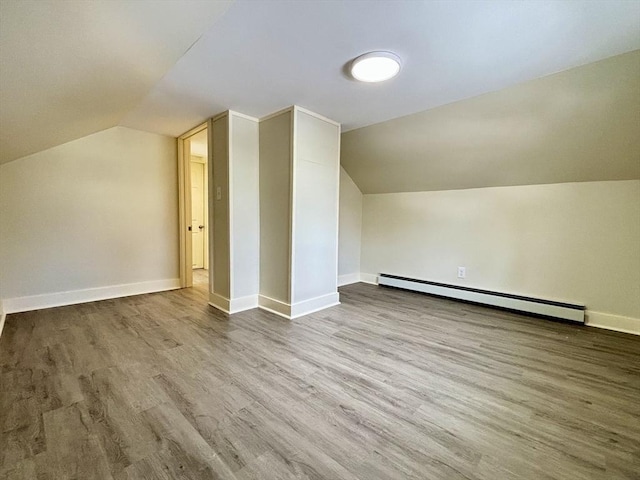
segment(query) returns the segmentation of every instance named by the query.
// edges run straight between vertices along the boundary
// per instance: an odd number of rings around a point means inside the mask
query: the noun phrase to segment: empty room
[[[0,0],[0,480],[178,479],[477,480],[640,480],[640,0],[216,0]]]

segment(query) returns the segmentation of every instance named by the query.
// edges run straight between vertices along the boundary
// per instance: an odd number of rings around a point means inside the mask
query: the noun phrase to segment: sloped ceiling
[[[123,125],[173,136],[180,135],[213,114],[229,109],[260,117],[293,104],[303,106],[342,123],[344,131],[384,121],[475,96],[640,48],[640,1],[536,0],[503,1],[499,0],[421,1],[265,1],[237,0],[219,22],[209,30],[124,120]],[[404,60],[401,74],[392,80],[378,84],[365,84],[354,81],[344,74],[344,66],[358,55],[376,49],[392,50]]]
[[[374,126],[345,135],[344,166],[364,191],[417,190],[565,179],[628,176],[629,167],[596,160],[596,128],[579,117],[581,109],[608,112],[617,105],[626,113],[635,100],[605,99],[611,77],[599,76],[594,85],[563,93],[560,87],[554,101],[566,107],[555,107],[538,98],[544,91],[516,94],[510,101],[496,97],[497,106],[480,96],[549,75],[640,48],[640,2],[619,0],[427,1],[264,1],[238,0],[234,2],[151,0],[36,1],[4,0],[0,2],[0,160],[7,161],[117,124],[176,137],[215,114],[228,109],[259,117],[295,103],[343,123],[344,132],[417,113],[429,118],[446,105],[466,99],[485,104],[466,110],[466,124],[453,114],[443,119],[448,127],[433,119],[427,128],[414,128],[410,138],[391,126],[383,144],[367,132],[386,127]],[[401,75],[380,85],[355,82],[345,72],[345,66],[356,56],[375,49],[393,50],[404,59]],[[550,124],[576,144],[583,138],[571,126],[591,132],[581,153],[587,172],[578,172],[560,136],[548,131]],[[468,172],[474,158],[493,158],[481,165],[504,172],[496,177],[476,169],[473,182]],[[628,132],[628,122],[619,129],[603,126],[609,136],[598,145],[609,145]],[[546,178],[526,160],[552,157]],[[493,137],[503,150],[490,157],[496,143],[482,141],[495,129],[504,133]],[[515,171],[503,170],[508,158],[522,161]],[[554,144],[557,148],[532,145],[534,138]],[[622,90],[634,87],[631,83],[614,95],[629,98]],[[631,140],[626,152],[634,152],[637,144]],[[633,115],[614,117],[633,122]],[[532,170],[530,179],[525,181],[525,168]],[[615,162],[627,157],[617,154]]]
[[[0,5],[0,164],[119,124],[123,117],[139,103],[149,91],[190,47],[229,7],[231,1],[155,0],[77,0],[73,1],[49,0],[1,0]]]
[[[363,193],[384,193],[603,180],[640,179],[640,50],[625,54],[512,87],[430,110],[347,132],[342,137],[341,162]]]

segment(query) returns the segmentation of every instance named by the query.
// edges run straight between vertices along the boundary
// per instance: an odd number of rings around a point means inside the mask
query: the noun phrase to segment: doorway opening
[[[204,287],[210,284],[209,272],[210,256],[209,227],[210,223],[209,212],[209,163],[208,130],[206,122],[178,138],[180,233],[180,275],[182,287]]]

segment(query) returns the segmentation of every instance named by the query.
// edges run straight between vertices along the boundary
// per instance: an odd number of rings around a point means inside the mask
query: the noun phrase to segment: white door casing
[[[205,267],[205,217],[205,209],[204,200],[205,202],[204,188],[205,184],[204,179],[204,164],[191,161],[191,196],[192,218],[191,222],[192,246],[192,268],[196,269]]]

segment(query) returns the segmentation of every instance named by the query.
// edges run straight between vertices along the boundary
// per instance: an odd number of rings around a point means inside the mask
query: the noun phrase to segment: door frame
[[[192,243],[189,229],[191,225],[191,156],[190,143],[186,141],[194,135],[208,128],[210,122],[206,121],[179,136],[177,141],[178,155],[178,186],[179,230],[179,264],[180,284],[182,288],[193,287],[192,254]],[[208,149],[208,157],[211,158],[211,146],[209,140]],[[211,263],[211,257],[208,262]]]
[[[203,170],[203,181],[202,185],[203,193],[203,214],[202,223],[205,229],[201,232],[204,234],[203,241],[203,268],[208,271],[209,270],[208,263],[209,250],[208,245],[208,234],[209,230],[208,211],[208,160],[206,157],[202,157],[191,155],[190,160],[190,165],[192,170],[194,164],[198,164],[202,166]],[[193,203],[192,208],[193,210]]]

